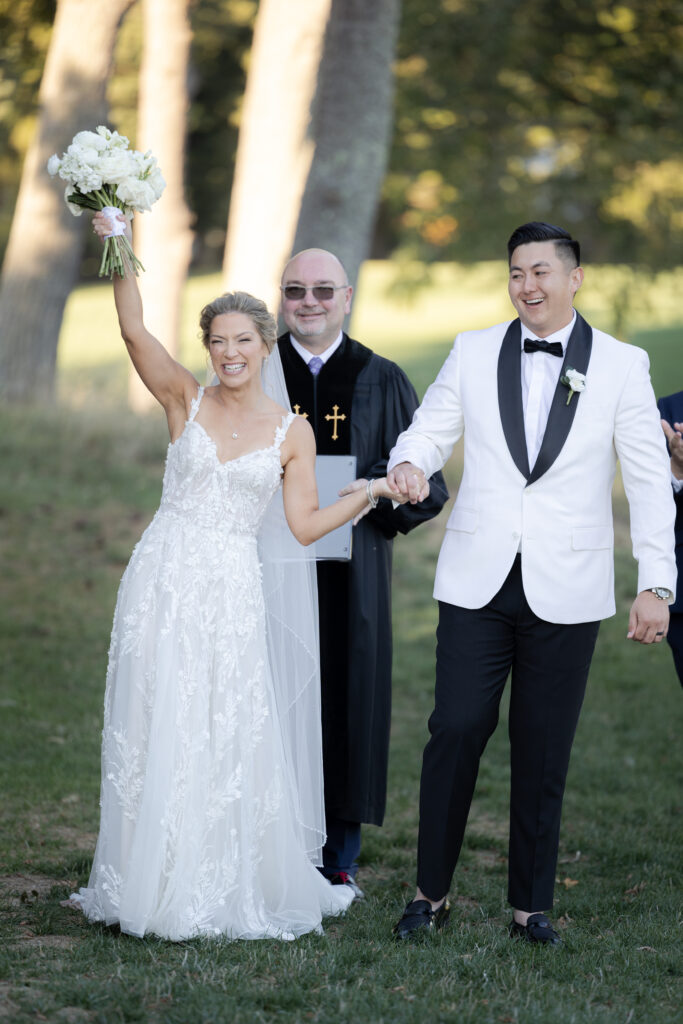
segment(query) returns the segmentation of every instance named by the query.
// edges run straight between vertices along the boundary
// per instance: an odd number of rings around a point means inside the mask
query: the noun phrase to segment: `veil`
[[[259,534],[259,554],[262,567],[263,590],[266,609],[267,647],[283,741],[290,793],[304,848],[314,864],[322,865],[322,847],[325,841],[325,824],[323,785],[317,588],[314,545],[306,549],[295,540],[285,519],[281,483],[269,506]],[[279,351],[276,344],[263,367],[262,380],[265,393],[285,408],[290,409]]]

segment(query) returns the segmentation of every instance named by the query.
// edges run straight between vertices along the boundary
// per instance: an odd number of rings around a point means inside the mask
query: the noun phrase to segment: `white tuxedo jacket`
[[[568,388],[558,381],[536,465],[528,466],[521,389],[521,326],[518,320],[459,335],[435,382],[430,387],[409,428],[400,435],[390,455],[389,469],[406,460],[420,467],[428,478],[445,464],[456,441],[464,434],[464,471],[439,556],[434,589],[435,599],[468,608],[481,608],[497,593],[509,572],[521,542],[523,585],[530,607],[543,620],[560,623],[595,621],[614,614],[612,487],[618,457],[629,504],[633,553],[638,562],[638,591],[658,585],[675,591],[674,512],[668,457],[644,351],[591,328],[579,314],[567,345],[560,378],[569,366],[585,374],[586,387],[567,404]]]

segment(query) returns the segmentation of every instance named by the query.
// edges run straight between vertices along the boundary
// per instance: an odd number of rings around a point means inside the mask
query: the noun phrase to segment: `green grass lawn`
[[[566,941],[560,951],[529,948],[507,939],[506,870],[508,767],[505,709],[483,760],[465,845],[452,887],[453,927],[420,946],[396,946],[389,932],[413,889],[420,760],[432,698],[436,610],[430,591],[445,515],[397,542],[394,579],[395,640],[394,701],[388,811],[384,828],[366,827],[360,877],[368,898],[324,930],[294,943],[136,940],[90,924],[59,903],[87,878],[98,824],[99,750],[106,655],[117,584],[134,544],[158,503],[166,442],[163,415],[134,419],[121,405],[127,375],[106,290],[96,285],[78,292],[70,303],[60,359],[61,408],[41,411],[0,410],[0,680],[0,1021],[130,1022],[378,1022],[603,1022],[627,1024],[681,1020],[681,692],[666,646],[644,649],[625,641],[627,611],[635,582],[623,494],[616,488],[618,614],[602,626],[570,769],[553,915]],[[456,331],[509,316],[490,296],[505,289],[504,267],[488,264],[465,271],[440,267],[433,285],[402,311],[387,294],[387,266],[371,265],[361,281],[354,333],[405,366],[421,392],[434,375]],[[658,316],[633,308],[628,337],[649,349],[657,393],[681,389],[681,317],[665,319],[670,283],[660,280],[649,291]],[[203,277],[191,281],[185,306],[193,312],[219,288],[216,278]],[[187,320],[185,357],[199,373],[203,359],[191,319]],[[596,288],[591,320],[609,331],[611,311]],[[453,491],[457,485],[458,454],[447,469]]]

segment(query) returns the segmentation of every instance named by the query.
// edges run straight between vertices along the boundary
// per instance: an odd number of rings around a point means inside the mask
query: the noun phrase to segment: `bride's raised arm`
[[[114,276],[114,295],[121,333],[132,362],[143,383],[165,409],[169,418],[169,428],[175,412],[184,417],[190,399],[196,394],[197,384],[191,373],[169,355],[167,350],[144,326],[142,303],[135,276],[130,274],[125,277]],[[93,230],[103,239],[112,232],[111,220],[108,215],[100,212],[93,216]],[[130,223],[120,213],[118,218],[126,223],[126,236],[131,239]]]

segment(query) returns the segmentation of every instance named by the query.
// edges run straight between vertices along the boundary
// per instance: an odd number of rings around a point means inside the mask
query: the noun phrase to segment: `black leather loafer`
[[[552,945],[560,945],[562,940],[558,933],[554,930],[548,918],[542,913],[534,913],[528,919],[525,926],[513,920],[510,925],[510,936],[523,939],[529,942]]]
[[[450,915],[450,904],[447,898],[437,910],[432,910],[431,903],[427,900],[415,900],[407,905],[400,920],[393,929],[394,936],[400,940],[418,937],[445,927]]]

